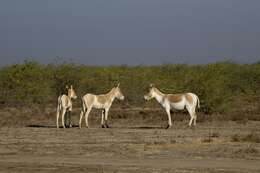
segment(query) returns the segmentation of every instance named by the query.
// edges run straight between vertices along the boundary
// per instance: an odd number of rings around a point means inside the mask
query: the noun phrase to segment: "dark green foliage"
[[[176,93],[191,92],[195,93],[199,96],[201,104],[201,111],[208,113],[215,113],[238,112],[240,116],[248,112],[253,113],[260,112],[260,63],[242,65],[230,62],[222,62],[204,65],[167,64],[159,66],[138,66],[134,67],[122,66],[96,67],[90,66],[82,66],[69,63],[65,63],[57,65],[42,65],[33,61],[26,61],[22,64],[18,64],[0,68],[0,102],[3,104],[29,104],[34,103],[38,104],[55,102],[58,95],[65,92],[65,86],[73,85],[79,97],[83,96],[87,92],[99,94],[107,92],[120,81],[122,91],[126,97],[126,101],[122,103],[123,105],[140,106],[144,104],[153,106],[155,102],[145,103],[143,97],[148,91],[149,83],[154,83],[162,92],[169,93]]]
[[[51,73],[42,66],[36,62],[30,61],[25,61],[24,64],[18,65],[12,65],[8,67],[5,67],[0,70],[0,86],[1,88],[0,99],[2,103],[18,103],[16,102],[23,103],[41,103],[49,101],[49,99],[53,97],[53,92],[50,87],[51,85]]]
[[[66,86],[68,86],[73,85],[75,89],[76,88],[79,86],[80,78],[79,73],[80,75],[80,69],[76,66],[73,64],[61,64],[63,65],[56,66],[52,66],[50,65],[48,70],[52,72],[52,75],[50,76],[52,81],[53,82],[52,87],[55,92],[56,96],[63,94],[67,94]]]

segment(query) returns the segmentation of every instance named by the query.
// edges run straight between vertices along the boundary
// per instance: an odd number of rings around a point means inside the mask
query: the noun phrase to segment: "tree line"
[[[55,103],[59,94],[64,93],[65,85],[73,85],[76,90],[78,96],[82,96],[86,93],[94,93],[98,94],[107,92],[119,82],[121,83],[121,89],[127,99],[122,104],[125,106],[140,106],[144,104],[143,95],[148,92],[150,83],[155,84],[162,92],[169,93],[178,93],[191,92],[195,93],[199,96],[202,106],[201,111],[205,113],[225,113],[235,111],[251,111],[260,112],[260,63],[248,64],[239,64],[228,61],[201,65],[173,64],[167,64],[155,66],[136,66],[132,67],[124,65],[118,66],[95,66],[79,65],[71,63],[50,64],[46,65],[41,64],[35,61],[25,61],[24,63],[5,66],[0,68],[0,104],[13,106],[21,104],[29,105],[32,104],[46,105]],[[153,102],[150,104],[157,104]]]

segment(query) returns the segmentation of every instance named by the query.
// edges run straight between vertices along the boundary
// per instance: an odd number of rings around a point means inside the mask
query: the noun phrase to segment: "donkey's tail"
[[[200,101],[198,95],[197,97],[197,105],[199,109],[200,107]]]

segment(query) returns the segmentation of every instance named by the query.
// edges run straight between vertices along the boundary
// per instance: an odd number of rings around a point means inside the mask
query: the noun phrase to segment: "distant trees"
[[[74,85],[78,95],[81,96],[87,92],[98,93],[106,92],[118,82],[121,82],[122,91],[126,97],[126,101],[124,104],[139,106],[144,103],[143,96],[147,91],[149,84],[153,83],[164,92],[171,93],[194,92],[200,97],[202,109],[201,110],[206,113],[212,113],[217,112],[222,113],[244,108],[260,112],[260,63],[250,64],[237,64],[228,61],[204,65],[168,64],[157,66],[137,66],[133,67],[121,66],[99,67],[76,65],[71,63],[43,65],[33,61],[26,61],[22,64],[16,64],[0,68],[0,103],[3,104],[43,104],[56,103],[56,99],[59,94],[64,92],[65,85]]]

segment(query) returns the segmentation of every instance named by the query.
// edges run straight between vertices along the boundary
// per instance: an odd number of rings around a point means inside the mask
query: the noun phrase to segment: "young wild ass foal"
[[[192,126],[192,120],[195,127],[196,123],[196,118],[197,120],[196,110],[197,104],[199,108],[200,106],[199,100],[198,96],[193,93],[175,94],[165,94],[152,85],[150,87],[149,93],[146,95],[144,97],[145,100],[149,100],[153,98],[155,98],[165,109],[167,113],[168,117],[168,126],[165,128],[168,128],[172,126],[171,117],[170,111],[171,109],[182,110],[186,108],[189,113],[191,118],[190,119],[189,126]]]
[[[88,117],[90,112],[92,108],[101,109],[102,109],[101,127],[104,128],[109,128],[107,121],[108,117],[108,112],[115,98],[116,98],[120,100],[124,100],[124,97],[119,87],[120,84],[118,84],[117,87],[112,88],[107,94],[96,95],[92,94],[87,94],[82,97],[82,105],[83,105],[81,113],[80,112],[79,128],[81,128],[81,124],[83,116],[85,115],[86,128],[87,127],[88,129]],[[104,121],[104,117],[105,119],[105,124]]]
[[[59,128],[59,116],[61,112],[62,114],[62,124],[63,128],[66,128],[64,120],[65,115],[69,117],[69,126],[72,127],[70,116],[70,114],[72,110],[72,99],[76,99],[77,97],[77,96],[74,90],[72,85],[71,84],[70,89],[67,85],[66,88],[68,90],[68,94],[66,95],[64,94],[58,97],[57,115],[56,124],[57,128]]]

